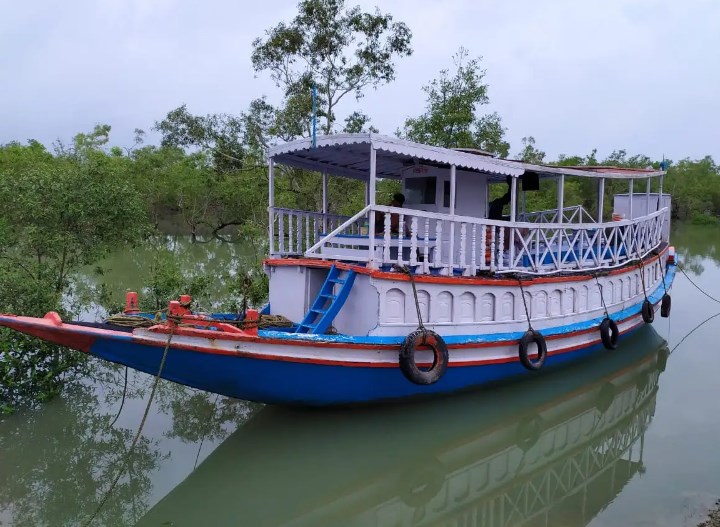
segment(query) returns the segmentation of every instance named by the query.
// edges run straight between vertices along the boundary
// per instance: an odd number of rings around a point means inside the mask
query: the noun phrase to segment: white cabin
[[[665,271],[658,255],[668,244],[670,198],[662,192],[663,171],[616,169],[608,166],[589,169],[532,165],[468,152],[432,147],[373,134],[357,134],[319,137],[315,148],[309,139],[274,147],[269,154],[269,258],[265,264],[270,277],[270,305],[292,320],[302,321],[319,295],[333,264],[357,273],[352,292],[332,323],[338,332],[348,335],[407,335],[418,323],[416,305],[427,325],[444,335],[475,335],[498,331],[523,331],[529,317],[538,329],[579,322],[634,306],[661,283]],[[322,211],[297,211],[274,206],[274,176],[277,164],[322,172]],[[351,217],[329,213],[327,206],[327,179],[332,176],[360,179],[366,183],[366,206]],[[564,205],[564,181],[570,176],[590,178],[597,182],[597,212],[592,215],[580,205]],[[557,208],[531,212],[524,210],[525,195],[546,178],[557,180]],[[406,199],[403,208],[376,202],[377,178],[399,179]],[[490,184],[506,184],[510,177],[510,198],[502,219],[488,219]],[[629,179],[631,193],[616,200],[614,214],[603,216],[605,180]],[[418,302],[403,272],[408,270],[416,276]],[[659,178],[658,193],[650,194],[650,179]],[[634,194],[632,188],[645,188],[642,194]],[[548,280],[528,280],[534,276]]]

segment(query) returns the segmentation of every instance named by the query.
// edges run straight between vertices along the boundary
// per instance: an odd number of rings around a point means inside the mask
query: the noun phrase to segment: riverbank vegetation
[[[146,132],[137,128],[132,146],[113,145],[110,126],[106,123],[50,146],[31,140],[0,145],[0,311],[39,315],[54,309],[66,317],[78,316],[84,309],[72,277],[83,267],[92,266],[111,251],[157,242],[164,218],[180,218],[195,242],[211,237],[232,243],[250,243],[255,262],[238,268],[229,287],[235,307],[262,302],[264,283],[258,268],[265,250],[267,222],[267,179],[265,153],[270,145],[311,135],[313,83],[317,90],[317,115],[320,133],[378,131],[360,104],[363,94],[395,80],[397,62],[412,53],[412,33],[406,25],[379,11],[365,12],[340,0],[301,0],[296,18],[268,29],[248,50],[255,73],[271,77],[280,95],[276,105],[260,94],[239,114],[196,115],[185,104],[157,116],[153,128],[160,138],[156,145],[146,143]],[[461,48],[446,68],[425,84],[426,108],[409,110],[408,118],[395,129],[380,132],[439,146],[474,148],[529,162],[568,165],[603,165],[659,168],[661,160],[619,149],[600,159],[595,151],[549,158],[530,134],[518,145],[509,144],[500,114],[482,112],[489,101],[482,61]],[[82,357],[4,330],[0,334],[0,411],[10,411],[21,393],[44,399],[58,392],[62,379],[83,365]],[[715,223],[720,210],[720,169],[710,156],[699,160],[683,159],[669,163],[664,189],[673,195],[673,216],[699,223]],[[275,206],[306,210],[321,210],[320,175],[290,168],[276,175]],[[183,289],[189,292],[203,290],[203,277],[185,275],[159,246],[153,279],[147,284],[150,309],[157,309]],[[331,178],[328,201],[331,213],[354,214],[364,205],[364,186],[356,181]],[[582,204],[593,211],[597,191],[590,180],[568,178],[565,205]],[[553,183],[544,183],[539,193],[528,193],[528,210],[550,209],[556,205]],[[117,308],[122,301],[100,286],[92,302]],[[386,180],[379,185],[378,201],[385,204],[398,186]],[[626,183],[610,183],[608,207],[613,193],[627,191]]]

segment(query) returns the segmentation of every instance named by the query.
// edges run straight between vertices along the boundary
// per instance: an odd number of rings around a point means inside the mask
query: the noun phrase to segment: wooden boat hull
[[[230,334],[215,331],[179,328],[136,329],[131,332],[62,322],[54,313],[42,318],[0,315],[0,324],[31,335],[154,375],[158,373],[163,355],[168,354],[160,377],[188,386],[241,399],[276,404],[321,406],[364,403],[457,392],[492,383],[535,375],[596,353],[623,353],[622,349],[613,352],[603,349],[598,328],[601,318],[542,330],[548,345],[548,355],[542,372],[527,371],[520,363],[517,350],[522,333],[501,333],[482,335],[454,335],[446,338],[450,357],[447,373],[433,385],[418,385],[406,380],[398,366],[398,350],[401,337],[353,337],[342,335],[312,335],[273,331],[260,331],[258,335]],[[641,304],[635,304],[613,315],[623,338],[644,325],[641,315]],[[665,288],[661,286],[647,295],[657,311]],[[672,284],[675,266],[668,266],[666,288]]]

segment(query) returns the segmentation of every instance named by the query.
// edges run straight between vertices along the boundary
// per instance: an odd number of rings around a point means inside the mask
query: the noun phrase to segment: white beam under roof
[[[490,174],[493,181],[502,181],[507,176],[518,177],[526,172],[533,172],[545,177],[562,175],[597,178],[622,179],[647,178],[663,175],[664,171],[644,171],[630,172],[619,169],[616,173],[610,168],[601,172],[576,168],[536,165],[444,148],[425,145],[392,137],[369,133],[319,136],[316,141],[316,148],[312,148],[312,139],[306,138],[269,148],[268,157],[278,164],[319,172],[326,171],[331,174],[363,180],[369,180],[370,165],[369,152],[371,146],[377,153],[376,173],[378,178],[401,178],[404,170],[418,163],[445,167],[456,166],[458,170]]]

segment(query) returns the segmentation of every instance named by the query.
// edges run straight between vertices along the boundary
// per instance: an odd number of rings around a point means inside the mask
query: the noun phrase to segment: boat
[[[507,381],[520,381],[595,354],[623,353],[621,339],[654,320],[656,311],[670,315],[670,292],[676,268],[674,248],[670,246],[670,196],[662,190],[664,170],[533,165],[489,156],[480,151],[440,148],[371,133],[322,136],[275,146],[268,151],[269,207],[269,253],[263,265],[269,277],[269,303],[260,310],[249,309],[240,315],[193,313],[188,296],[169,303],[166,319],[149,327],[131,329],[110,323],[68,322],[51,312],[42,318],[0,315],[0,325],[202,390],[262,403],[318,406],[360,404],[452,393]],[[278,170],[306,170],[322,174],[320,212],[285,209],[275,202],[275,177]],[[330,177],[351,178],[365,182],[365,206],[352,216],[340,216],[328,210],[328,181]],[[597,212],[591,213],[580,205],[565,206],[565,178],[587,178],[597,185]],[[549,179],[557,186],[557,208],[532,212],[526,210],[527,195]],[[402,189],[387,206],[376,198],[379,179],[396,181]],[[611,215],[605,209],[605,187],[607,182],[627,182],[627,194],[615,194]],[[258,326],[280,314],[292,322],[288,327]],[[126,313],[137,317],[137,295],[129,294]],[[490,200],[496,186],[507,192],[500,198]]]
[[[503,526],[516,525],[584,527],[620,494],[626,485],[645,471],[644,438],[655,413],[655,402],[669,350],[652,327],[645,327],[632,336],[624,352],[595,358],[529,380],[521,391],[511,384],[427,402],[322,411],[267,406],[256,412],[180,483],[141,517],[136,526],[176,525],[251,525],[259,527],[352,526]]]

